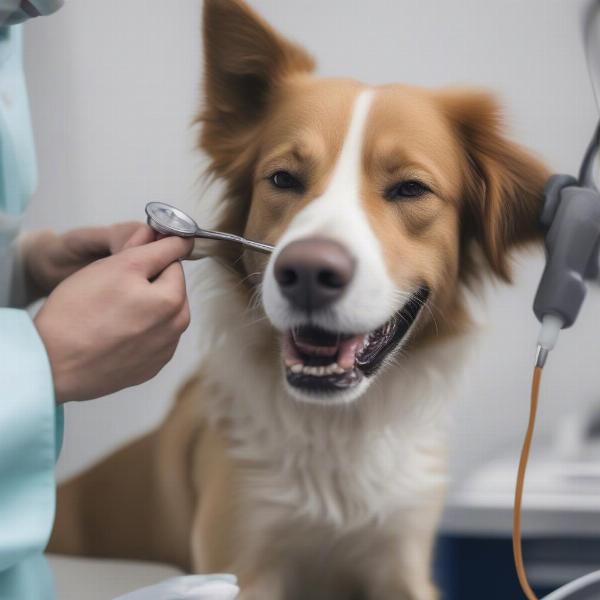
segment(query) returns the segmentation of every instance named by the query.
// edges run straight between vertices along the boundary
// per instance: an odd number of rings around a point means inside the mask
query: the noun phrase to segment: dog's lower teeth
[[[339,366],[336,362],[323,366],[314,366],[298,364],[295,364],[288,366],[289,371],[295,374],[301,374],[316,377],[322,377],[335,374],[341,374],[345,372],[345,370]]]

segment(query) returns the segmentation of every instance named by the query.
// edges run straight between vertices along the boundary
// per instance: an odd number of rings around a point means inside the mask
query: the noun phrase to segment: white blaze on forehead
[[[285,242],[302,237],[308,232],[314,232],[315,228],[324,234],[331,233],[331,224],[327,219],[336,218],[345,218],[341,211],[361,211],[361,218],[367,218],[361,206],[360,190],[364,136],[370,110],[375,94],[374,90],[367,90],[360,93],[355,101],[351,116],[350,124],[328,186],[322,196],[316,199],[296,216],[278,245],[283,246]],[[351,251],[353,246],[348,246]]]
[[[375,93],[372,89],[360,93],[355,103],[349,129],[336,165],[333,174],[331,181],[325,195],[330,197],[335,195],[341,198],[345,196],[355,202],[360,202],[360,190],[364,136],[369,113]]]
[[[263,295],[266,312],[273,323],[282,329],[301,324],[305,317],[295,315],[279,292],[273,274],[273,265],[280,250],[292,241],[312,237],[324,237],[336,240],[346,247],[356,260],[356,271],[353,280],[341,300],[331,308],[326,316],[315,315],[313,320],[325,328],[351,332],[365,332],[381,325],[397,310],[394,284],[388,274],[381,246],[372,228],[361,198],[361,184],[363,177],[363,158],[365,134],[375,91],[370,89],[360,92],[354,103],[348,129],[330,181],[324,193],[297,214],[280,240],[270,261],[264,282]]]

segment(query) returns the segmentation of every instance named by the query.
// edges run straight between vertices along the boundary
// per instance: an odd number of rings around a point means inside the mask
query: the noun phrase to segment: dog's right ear
[[[212,157],[211,169],[216,176],[227,176],[232,166],[238,162],[242,152],[253,134],[253,128],[265,113],[276,86],[285,78],[296,73],[309,72],[314,68],[314,61],[304,50],[282,37],[241,0],[205,0],[203,18],[205,76],[204,81],[205,105],[199,120],[203,126],[199,145]]]

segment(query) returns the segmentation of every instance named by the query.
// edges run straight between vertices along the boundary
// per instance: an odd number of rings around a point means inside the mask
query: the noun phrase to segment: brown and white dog
[[[226,248],[215,267],[214,283],[224,292],[209,302],[212,347],[196,377],[186,384],[164,425],[61,488],[51,551],[167,561],[194,572],[232,571],[240,578],[243,600],[430,600],[437,597],[430,575],[432,548],[445,485],[444,400],[448,394],[447,381],[463,359],[451,344],[469,327],[463,290],[486,270],[509,281],[508,251],[538,236],[537,217],[548,172],[538,161],[503,136],[497,105],[487,93],[466,89],[429,90],[405,85],[368,86],[350,79],[324,79],[312,77],[313,61],[305,51],[280,36],[240,0],[206,0],[204,7],[205,103],[201,116],[200,147],[210,156],[210,172],[226,184],[221,227],[276,246],[271,257]]]

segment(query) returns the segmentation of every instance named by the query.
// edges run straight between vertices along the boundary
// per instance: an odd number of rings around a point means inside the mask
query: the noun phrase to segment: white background
[[[202,191],[201,159],[194,149],[194,133],[189,128],[200,102],[201,53],[199,0],[70,0],[58,14],[26,25],[26,64],[39,161],[40,185],[28,215],[27,227],[51,227],[61,230],[82,225],[141,218],[145,202],[157,199],[188,206],[215,196],[215,190]],[[580,36],[581,2],[560,0],[420,0],[302,0],[253,0],[251,4],[281,30],[307,47],[319,60],[319,74],[348,75],[376,84],[395,80],[431,86],[467,82],[495,90],[506,106],[511,135],[537,151],[556,171],[575,172],[597,117],[585,65]],[[526,417],[529,381],[537,325],[530,308],[543,263],[540,251],[517,257],[516,287],[488,286],[480,336],[459,394],[451,400],[455,411],[453,464],[456,478],[501,448],[519,446]],[[157,424],[167,408],[177,387],[198,361],[202,337],[199,300],[191,289],[196,317],[173,362],[153,381],[104,400],[67,407],[67,432],[59,469],[60,476],[73,473],[131,437]],[[566,414],[600,402],[599,294],[593,290],[574,330],[564,333],[546,371],[539,430],[548,436]]]

